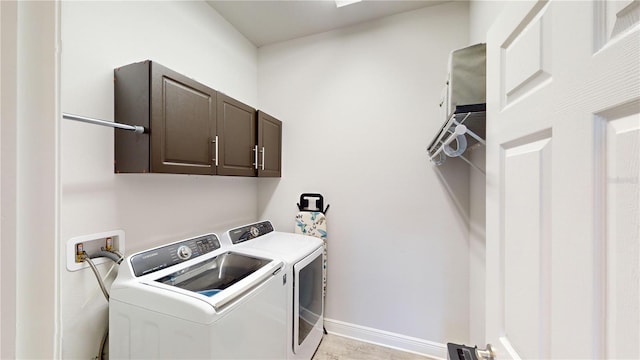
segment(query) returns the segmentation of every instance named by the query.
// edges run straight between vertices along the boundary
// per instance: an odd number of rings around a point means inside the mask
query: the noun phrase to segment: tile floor
[[[331,334],[324,335],[322,341],[312,360],[427,360],[431,358],[371,344]]]

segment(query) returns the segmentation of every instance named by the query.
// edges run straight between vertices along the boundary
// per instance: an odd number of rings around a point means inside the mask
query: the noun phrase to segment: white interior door
[[[488,342],[497,348],[498,358],[640,358],[640,24],[640,5],[638,1],[531,1],[506,3],[504,11],[489,32],[487,39],[487,273],[486,333]]]

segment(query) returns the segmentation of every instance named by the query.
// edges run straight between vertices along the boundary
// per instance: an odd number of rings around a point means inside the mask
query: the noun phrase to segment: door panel
[[[638,19],[640,19],[640,2],[629,0],[620,1],[604,0],[602,1],[594,1],[594,29],[595,51],[599,50],[616,38],[624,36],[625,33],[638,23]]]
[[[281,165],[282,123],[277,119],[259,110],[258,115],[258,146],[260,158],[258,161],[258,176],[263,177],[281,177]]]
[[[209,139],[208,134],[200,131],[210,128],[209,119],[209,102],[212,101],[210,95],[197,91],[171,79],[164,77],[163,82],[163,107],[165,127],[164,132],[164,156],[163,163],[168,164],[188,163],[207,167],[211,165]]]
[[[549,7],[542,3],[538,3],[530,12],[527,17],[532,19],[527,21],[513,32],[502,46],[501,53],[504,71],[503,107],[511,103],[531,91],[551,78],[551,65],[549,44],[551,43],[551,18]]]
[[[525,358],[549,358],[549,334],[550,314],[549,310],[550,276],[549,268],[550,260],[549,234],[551,221],[550,201],[551,177],[551,141],[548,137],[508,148],[503,151],[504,157],[503,182],[505,186],[504,209],[503,222],[504,226],[503,247],[504,286],[503,290],[505,335],[503,341]]]
[[[603,126],[605,171],[602,183],[606,185],[606,232],[604,250],[606,254],[605,267],[606,298],[604,299],[606,320],[604,327],[606,357],[611,358],[640,358],[640,208],[640,116],[638,112],[640,105],[634,103],[613,109],[597,115]]]
[[[487,341],[498,348],[498,358],[639,358],[640,328],[640,226],[638,185],[640,157],[640,35],[638,1],[603,2],[532,1],[509,2],[488,34],[487,42]]]
[[[255,158],[256,132],[256,118],[255,109],[243,103],[223,94],[218,94],[218,130],[219,152],[218,175],[255,176],[256,171],[254,163]]]
[[[215,174],[215,167],[213,161],[212,141],[215,137],[216,117],[216,92],[209,88],[156,63],[151,63],[151,130],[151,154],[152,172],[182,173],[193,174]]]

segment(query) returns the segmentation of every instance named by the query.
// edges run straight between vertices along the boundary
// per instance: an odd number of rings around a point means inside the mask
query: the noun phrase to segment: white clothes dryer
[[[207,234],[147,250],[128,256],[121,266],[118,275],[111,288],[109,311],[110,341],[109,351],[112,358],[183,359],[205,358],[210,359],[286,359],[286,317],[287,287],[283,285],[284,262],[280,259],[269,257],[257,250],[236,248],[232,249],[222,247],[216,234]]]
[[[259,251],[284,261],[284,274],[286,282],[287,326],[287,359],[311,359],[322,339],[323,331],[324,302],[323,293],[323,240],[314,237],[298,234],[275,231],[273,225],[268,220],[246,225],[229,230],[222,235],[221,240],[228,245],[232,245],[233,251]]]

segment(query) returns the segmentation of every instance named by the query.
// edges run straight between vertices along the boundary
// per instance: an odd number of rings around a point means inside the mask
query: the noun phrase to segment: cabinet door
[[[281,150],[282,124],[279,120],[261,111],[258,111],[258,147],[259,151],[258,168],[258,176],[263,177],[281,177]]]
[[[217,128],[219,147],[218,175],[255,176],[256,172],[255,158],[256,132],[256,114],[255,109],[243,103],[221,93],[218,93],[217,110],[218,119]]]
[[[152,172],[180,173],[191,174],[215,174],[216,146],[216,108],[216,92],[205,86],[158,64],[152,62],[151,77],[151,144]]]

